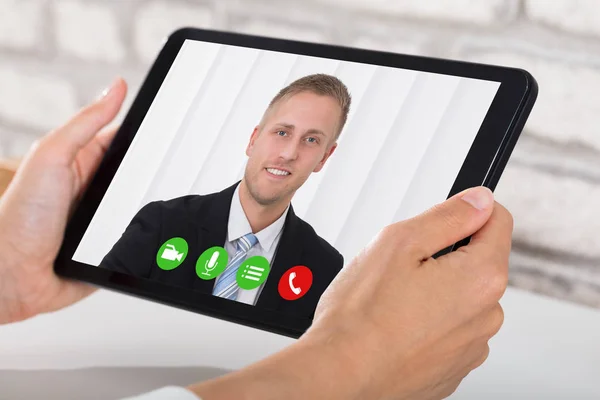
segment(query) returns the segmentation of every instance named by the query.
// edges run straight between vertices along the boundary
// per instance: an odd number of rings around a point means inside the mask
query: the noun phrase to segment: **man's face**
[[[336,147],[335,139],[341,115],[341,109],[336,100],[328,96],[322,96],[309,92],[301,92],[274,104],[263,120],[263,126],[255,128],[246,151],[249,158],[246,168],[244,178],[251,195],[260,205],[270,205],[282,200],[290,201],[296,190],[302,186],[312,172],[319,172]]]

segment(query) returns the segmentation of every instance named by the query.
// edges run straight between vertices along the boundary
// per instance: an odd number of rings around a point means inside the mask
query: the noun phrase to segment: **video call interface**
[[[412,217],[446,199],[501,83],[497,82],[204,42],[185,40],[73,256],[75,261],[256,307],[311,318],[323,292],[344,266],[386,225]]]

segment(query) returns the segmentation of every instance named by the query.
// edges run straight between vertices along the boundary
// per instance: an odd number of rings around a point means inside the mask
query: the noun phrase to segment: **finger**
[[[45,139],[45,145],[52,149],[50,152],[55,160],[59,160],[66,165],[70,165],[74,160],[80,150],[88,144],[105,125],[112,121],[117,114],[125,97],[127,89],[125,81],[119,77],[112,84],[102,97],[90,105],[81,110],[78,114],[65,125],[50,133]]]
[[[94,143],[101,148],[103,153],[105,153],[115,136],[120,127],[119,126],[115,127],[112,127],[108,129],[102,131],[95,136],[93,142]]]
[[[493,252],[505,256],[507,259],[511,249],[513,225],[513,218],[509,211],[503,206],[496,202],[494,206],[493,211],[488,221],[479,231],[472,235],[469,245],[465,246],[459,250],[469,253]]]
[[[446,335],[455,345],[464,346],[471,346],[468,348],[475,349],[477,344],[486,343],[499,332],[504,322],[504,312],[498,301],[492,302],[487,302],[482,305],[474,296],[468,299],[461,299],[461,301],[453,304],[454,310],[451,320],[449,320],[445,328]],[[467,362],[470,356],[466,350],[463,354]],[[462,293],[466,291],[456,287]]]
[[[118,130],[118,127],[114,127],[103,131],[97,134],[78,154],[75,161],[77,175],[76,194],[78,197],[84,189],[88,186],[89,182],[96,171],[113,138]]]
[[[426,259],[443,249],[471,235],[480,229],[490,217],[493,207],[493,193],[486,187],[475,187],[464,191],[456,195],[418,216],[406,221],[399,223],[405,234],[410,237],[410,243],[414,245],[418,257]]]
[[[486,343],[482,348],[480,355],[474,362],[470,367],[471,370],[474,370],[480,367],[488,359],[490,352],[489,344]]]
[[[508,210],[496,202],[492,214],[486,224],[472,236],[469,244],[460,248],[455,252],[445,255],[452,264],[466,267],[470,270],[465,273],[473,275],[473,267],[477,267],[477,274],[486,284],[486,291],[494,298],[502,298],[508,282],[509,259],[511,247],[513,226],[513,219]]]
[[[502,307],[498,302],[495,302],[488,306],[487,306],[473,317],[465,324],[460,328],[464,333],[470,337],[476,337],[486,342],[486,343],[499,332],[504,322],[504,311]]]

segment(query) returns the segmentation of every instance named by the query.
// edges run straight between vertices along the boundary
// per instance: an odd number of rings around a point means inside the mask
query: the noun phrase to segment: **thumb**
[[[117,78],[98,100],[83,109],[73,118],[63,126],[49,133],[44,139],[44,144],[50,150],[47,154],[52,154],[53,160],[58,161],[67,165],[71,165],[79,151],[89,143],[102,128],[113,120],[117,114],[125,97],[127,87],[123,79]]]
[[[404,222],[411,237],[410,242],[414,244],[422,260],[430,257],[440,251],[477,232],[488,220],[492,214],[494,202],[493,194],[490,189],[481,186],[468,189],[435,206],[424,213]]]

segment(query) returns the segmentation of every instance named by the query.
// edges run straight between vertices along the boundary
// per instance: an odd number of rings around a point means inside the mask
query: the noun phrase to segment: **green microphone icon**
[[[212,275],[208,273],[213,270],[218,264],[219,251],[217,250],[216,249],[210,259],[206,261],[205,268],[206,272],[203,272],[203,275],[210,276]]]
[[[215,278],[225,270],[228,262],[228,253],[223,247],[215,246],[208,249],[201,254],[196,263],[196,273],[199,278],[205,280],[210,280]]]

